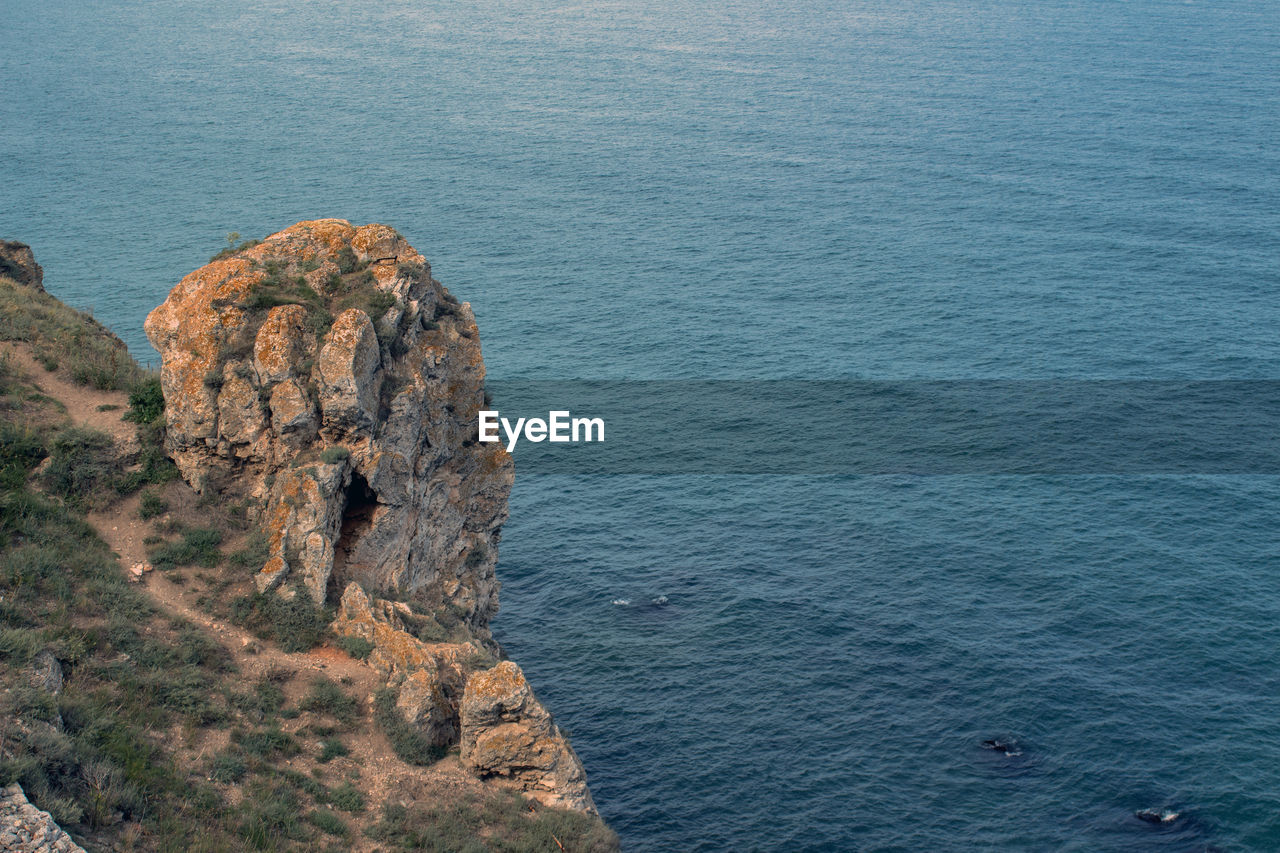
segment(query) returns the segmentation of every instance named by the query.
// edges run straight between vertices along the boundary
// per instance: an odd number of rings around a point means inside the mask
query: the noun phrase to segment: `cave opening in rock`
[[[340,594],[347,581],[359,579],[360,569],[357,551],[360,540],[371,527],[377,504],[377,494],[369,485],[365,477],[354,471],[344,493],[344,509],[338,539],[334,551],[334,563],[330,587]]]

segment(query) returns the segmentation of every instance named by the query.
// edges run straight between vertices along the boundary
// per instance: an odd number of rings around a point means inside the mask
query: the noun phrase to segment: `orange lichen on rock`
[[[492,572],[512,478],[510,458],[499,445],[466,443],[483,396],[484,368],[472,313],[431,277],[427,261],[392,228],[375,224],[357,228],[344,220],[325,219],[299,223],[187,275],[146,321],[146,331],[162,357],[169,448],[184,477],[198,490],[236,488],[258,501],[271,543],[271,568],[258,576],[264,590],[298,572],[318,604],[351,581],[411,591],[433,605],[460,608],[469,629],[483,631],[497,608],[498,585]],[[431,500],[442,480],[467,482],[452,501]],[[483,560],[467,559],[477,538],[487,545]]]
[[[435,745],[460,744],[464,766],[550,805],[594,812],[581,763],[513,662],[485,669],[500,652],[488,631],[501,588],[493,572],[513,478],[512,460],[500,444],[475,442],[477,412],[484,406],[485,371],[474,314],[432,277],[428,262],[391,227],[322,219],[296,224],[186,275],[146,320],[147,335],[161,355],[169,450],[185,479],[197,490],[248,501],[268,544],[265,564],[254,568],[254,582],[264,595],[288,583],[322,606],[341,594],[333,631],[371,643],[368,662],[396,692],[399,712]],[[413,604],[371,597],[365,590],[412,600]]]
[[[490,670],[473,673],[467,682],[460,711],[462,762],[482,776],[499,779],[546,805],[595,813],[595,809],[580,760],[547,711],[535,697],[519,667],[513,661],[503,661]]]

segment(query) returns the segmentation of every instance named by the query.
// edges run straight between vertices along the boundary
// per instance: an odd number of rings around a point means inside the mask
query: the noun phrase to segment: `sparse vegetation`
[[[262,593],[241,597],[232,602],[230,617],[237,624],[247,628],[261,639],[275,641],[287,652],[307,651],[320,643],[325,635],[330,619],[323,609],[316,607],[305,589],[295,586],[293,598],[286,598],[274,592]]]
[[[375,693],[375,719],[387,737],[397,755],[406,763],[422,766],[433,764],[445,755],[448,750],[434,744],[419,730],[409,724],[396,704],[396,691],[391,688],[384,688]]]
[[[343,635],[335,638],[334,645],[353,658],[365,661],[374,649],[373,644],[363,638]]]
[[[244,250],[260,244],[261,241],[256,239],[248,239],[240,242],[240,233],[233,231],[226,235],[227,246],[210,257],[210,263],[231,257]]]
[[[347,460],[350,456],[350,451],[348,448],[338,445],[327,447],[321,454],[321,460],[327,464],[336,464]]]
[[[604,853],[618,850],[618,837],[602,823],[588,816],[573,812],[535,807],[528,801],[513,794],[502,794],[484,799],[464,796],[406,807],[393,798],[384,805],[381,820],[365,832],[369,838],[394,849],[421,851],[496,851],[500,853],[531,853],[538,851],[572,850],[581,853]]]
[[[199,566],[209,568],[219,565],[222,560],[222,553],[219,547],[223,533],[215,528],[194,528],[184,532],[179,542],[166,542],[152,550],[149,556],[152,563],[157,569],[170,569],[186,566]]]
[[[313,682],[310,691],[298,705],[301,710],[319,714],[326,714],[344,723],[349,723],[357,716],[358,708],[356,700],[345,693],[333,682],[324,676],[318,676]]]
[[[159,516],[166,512],[169,507],[168,502],[156,492],[152,490],[146,490],[141,493],[138,512],[141,519],[146,520]]]
[[[232,740],[242,748],[246,753],[262,758],[290,757],[297,754],[302,750],[295,737],[276,726],[247,732],[238,730],[232,734]]]
[[[135,386],[144,375],[121,341],[88,314],[71,308],[50,295],[23,286],[7,278],[0,277],[0,340],[25,342],[31,345],[34,356],[48,371],[63,370],[73,382],[102,390],[126,390]]]
[[[335,738],[327,738],[322,741],[321,752],[317,760],[322,763],[327,763],[335,758],[345,756],[349,754],[349,750],[343,742]]]
[[[265,563],[269,556],[268,544],[265,535],[260,531],[254,530],[249,535],[243,548],[230,554],[227,559],[230,564],[238,568],[259,570]]]
[[[327,834],[342,838],[346,838],[351,830],[339,815],[328,809],[316,809],[307,814],[307,820],[323,832]]]
[[[348,782],[344,783],[331,791],[329,797],[334,806],[341,810],[354,813],[363,811],[365,807],[365,797],[361,792]]]

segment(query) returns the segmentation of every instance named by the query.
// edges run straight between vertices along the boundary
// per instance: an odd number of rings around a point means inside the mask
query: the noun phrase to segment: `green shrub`
[[[233,601],[230,614],[233,622],[249,629],[262,639],[276,641],[286,653],[306,651],[321,643],[330,620],[323,610],[315,606],[307,592],[296,586],[293,599],[287,599],[273,592],[244,596]]]
[[[327,738],[322,741],[322,749],[317,761],[323,763],[327,763],[335,758],[345,756],[349,754],[349,750],[343,742],[335,738]]]
[[[243,548],[228,555],[228,562],[239,568],[251,568],[255,570],[260,569],[266,562],[269,557],[268,543],[264,534],[260,531],[255,530],[249,535]]]
[[[307,839],[310,834],[300,821],[301,807],[297,794],[286,786],[279,784],[258,783],[250,786],[245,797],[246,811],[238,829],[240,836],[253,848],[259,850],[276,850],[281,848],[287,840],[302,841]]]
[[[50,449],[50,461],[41,476],[41,481],[46,490],[65,499],[70,504],[77,507],[96,507],[105,505],[114,497],[115,487],[122,476],[123,466],[116,453],[112,439],[106,434],[85,428],[69,427],[56,436]]]
[[[433,744],[419,729],[409,724],[396,704],[396,692],[394,688],[386,687],[375,693],[375,719],[387,737],[397,755],[406,763],[421,766],[425,766],[435,763],[447,753],[446,747]]]
[[[122,418],[140,424],[151,424],[160,420],[164,413],[165,405],[161,383],[158,377],[153,375],[140,382],[130,391],[128,399],[129,410]]]
[[[350,458],[350,450],[345,447],[336,445],[325,449],[321,455],[321,460],[327,464],[336,464],[345,461]]]
[[[225,259],[233,256],[244,250],[260,244],[262,241],[255,239],[248,239],[237,243],[240,238],[239,232],[232,231],[226,235],[227,246],[209,258],[210,263]]]
[[[354,252],[350,247],[344,246],[337,254],[335,260],[341,273],[345,275],[353,273],[362,268],[361,264]]]
[[[247,765],[243,759],[237,752],[229,751],[224,751],[215,756],[210,767],[210,777],[215,781],[228,784],[241,782],[248,771]]]
[[[330,800],[336,808],[353,813],[363,811],[366,805],[364,795],[349,782],[345,782],[330,792]]]
[[[374,648],[372,643],[360,637],[348,636],[339,636],[334,641],[334,645],[353,658],[360,660],[367,660]]]
[[[421,264],[410,262],[400,262],[397,268],[398,274],[412,280],[421,282],[425,280],[426,276],[426,270]]]
[[[20,489],[28,474],[46,455],[46,450],[43,442],[34,430],[4,420],[0,425],[0,490]]]
[[[307,814],[306,819],[313,825],[327,834],[343,838],[349,836],[349,829],[346,823],[335,813],[328,809],[317,809]]]
[[[156,493],[148,490],[143,492],[140,499],[138,512],[141,519],[146,520],[156,517],[166,512],[169,507],[168,502],[166,501]]]
[[[240,710],[261,719],[279,713],[283,708],[286,697],[281,687],[267,677],[255,683],[252,690],[245,693],[231,692],[231,702]]]
[[[275,726],[269,728],[246,732],[239,730],[233,733],[232,739],[248,754],[270,759],[295,756],[302,750],[295,737]]]
[[[222,539],[222,532],[213,528],[194,528],[184,532],[181,541],[163,544],[152,550],[149,556],[152,563],[157,569],[171,569],[184,566],[196,565],[208,568],[216,567],[222,560],[222,554],[219,547]]]
[[[313,682],[310,691],[298,705],[301,710],[316,713],[327,714],[343,722],[349,722],[355,718],[359,707],[357,701],[345,693],[335,684],[325,676],[318,676]]]

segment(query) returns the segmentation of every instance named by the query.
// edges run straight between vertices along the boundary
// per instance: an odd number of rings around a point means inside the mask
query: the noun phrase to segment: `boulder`
[[[520,668],[513,661],[503,661],[491,669],[472,673],[467,682],[460,710],[462,762],[483,777],[500,779],[544,805],[593,813],[597,812],[586,784],[584,767],[569,743],[530,688]]]

